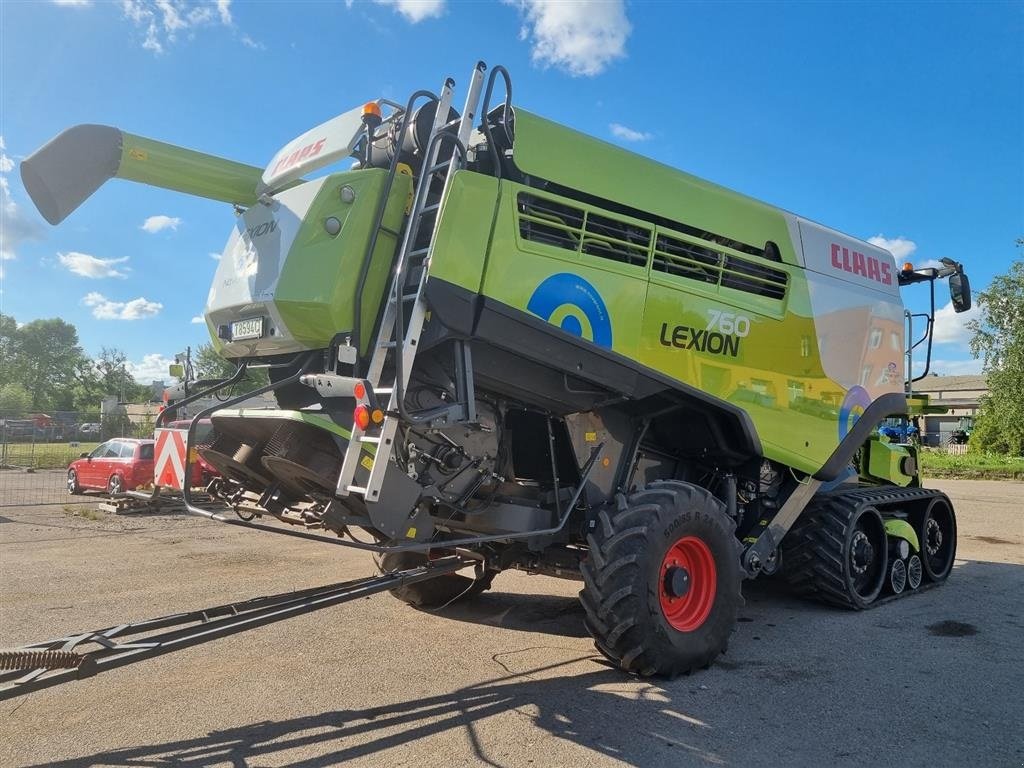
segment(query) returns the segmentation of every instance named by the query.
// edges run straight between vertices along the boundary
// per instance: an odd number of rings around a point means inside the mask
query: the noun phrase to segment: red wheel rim
[[[707,544],[700,538],[693,536],[686,536],[676,541],[669,549],[662,562],[659,572],[659,595],[661,608],[668,623],[675,629],[682,632],[691,632],[702,626],[710,613],[715,599],[717,586],[717,570],[713,556]],[[677,596],[673,593],[673,575],[677,583],[682,576],[676,569],[682,569],[685,574],[687,588],[685,593]]]

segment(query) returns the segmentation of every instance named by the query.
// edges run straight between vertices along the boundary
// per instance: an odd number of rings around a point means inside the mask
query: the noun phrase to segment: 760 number
[[[749,317],[739,314],[711,309],[708,313],[708,321],[707,330],[712,332],[716,330],[726,335],[734,335],[738,337],[745,337],[749,335],[751,325]]]

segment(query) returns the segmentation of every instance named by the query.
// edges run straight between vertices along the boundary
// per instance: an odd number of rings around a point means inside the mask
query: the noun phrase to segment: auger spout
[[[109,126],[82,124],[63,131],[21,163],[21,175],[25,187],[41,215],[51,224],[59,224],[110,178],[121,178],[215,200],[249,206],[256,202],[262,169],[128,133]]]

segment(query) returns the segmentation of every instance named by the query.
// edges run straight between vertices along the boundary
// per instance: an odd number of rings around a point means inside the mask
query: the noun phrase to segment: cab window
[[[96,448],[89,454],[89,458],[95,459],[98,458],[103,457],[110,444],[108,443],[103,443]]]
[[[124,442],[126,443],[121,443],[119,454],[120,458],[125,458],[130,459],[134,458],[136,446],[135,443]]]

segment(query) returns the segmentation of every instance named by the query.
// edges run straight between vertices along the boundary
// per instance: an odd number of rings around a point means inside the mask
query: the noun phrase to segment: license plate
[[[231,326],[231,337],[232,341],[236,341],[263,337],[264,317],[257,317],[233,322]]]

